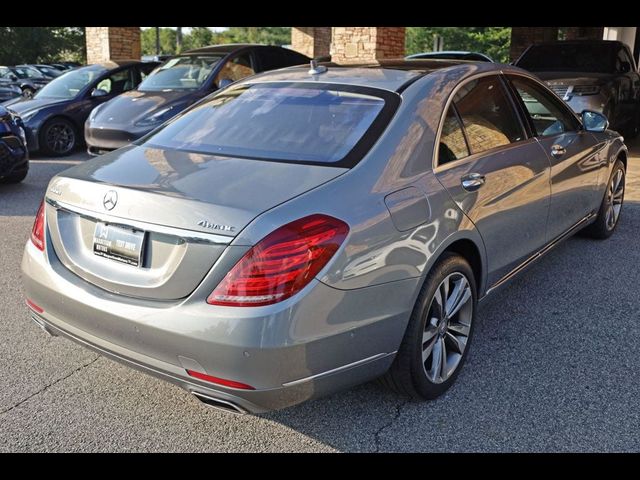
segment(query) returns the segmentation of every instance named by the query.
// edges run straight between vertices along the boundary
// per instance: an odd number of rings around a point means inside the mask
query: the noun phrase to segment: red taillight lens
[[[349,232],[349,226],[341,220],[321,214],[315,214],[284,225],[265,237],[243,256],[237,264],[233,267],[207,299],[207,303],[214,305],[231,306],[260,306],[272,304],[289,298],[306,286],[322,269],[336,252]]]
[[[45,209],[43,200],[38,209],[32,229],[31,236],[31,241],[39,250],[44,251],[44,211]]]
[[[186,369],[189,376],[220,385],[229,387],[234,388],[248,390],[255,390],[255,388],[249,385],[231,380],[229,380],[211,376],[206,374],[191,370]]]

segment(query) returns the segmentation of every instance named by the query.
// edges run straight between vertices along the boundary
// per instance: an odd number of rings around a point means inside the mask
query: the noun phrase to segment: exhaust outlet
[[[209,407],[229,413],[238,414],[248,414],[247,410],[229,401],[216,398],[210,396],[196,391],[191,391],[192,394],[202,403]]]
[[[51,330],[45,323],[36,316],[32,314],[31,316],[31,320],[39,327],[50,336],[54,337],[59,336]]]

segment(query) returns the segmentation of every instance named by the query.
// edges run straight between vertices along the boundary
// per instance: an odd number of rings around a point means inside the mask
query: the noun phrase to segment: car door
[[[533,134],[548,157],[551,164],[551,198],[549,218],[547,229],[547,242],[552,241],[562,235],[582,221],[590,214],[596,211],[600,203],[597,187],[598,178],[606,164],[606,156],[592,134],[583,130],[579,121],[564,103],[560,100],[545,86],[531,78],[519,75],[507,75],[520,104],[527,114],[526,118]]]
[[[88,89],[82,101],[74,105],[73,111],[68,113],[73,116],[79,125],[83,125],[90,113],[96,106],[109,100],[120,94],[135,88],[137,80],[135,65],[128,67],[103,76],[95,81],[92,86]],[[102,90],[106,94],[99,96],[93,96],[94,90]]]
[[[458,205],[475,225],[484,241],[488,265],[488,286],[494,285],[525,261],[545,244],[550,195],[549,176],[550,165],[548,159],[535,138],[528,137],[518,110],[500,75],[492,74],[474,78],[458,87],[450,104],[441,129],[434,173]]]

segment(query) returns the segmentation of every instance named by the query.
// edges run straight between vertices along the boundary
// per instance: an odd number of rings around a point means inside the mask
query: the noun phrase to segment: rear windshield
[[[537,72],[557,72],[564,71],[598,73],[612,73],[615,69],[616,50],[613,45],[603,44],[560,44],[551,45],[540,45],[531,47],[516,63],[516,65],[527,70]]]
[[[375,89],[323,84],[288,83],[241,84],[225,90],[143,139],[145,145],[164,148],[227,156],[291,162],[322,164],[355,163],[355,156],[362,156],[384,127],[397,106],[397,95]]]

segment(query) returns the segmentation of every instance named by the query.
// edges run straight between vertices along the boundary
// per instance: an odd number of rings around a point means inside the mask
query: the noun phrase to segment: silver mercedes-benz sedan
[[[22,260],[28,308],[34,321],[49,333],[70,338],[109,357],[179,385],[209,405],[238,412],[259,412],[282,408],[381,376],[388,386],[415,399],[431,399],[445,392],[453,383],[468,354],[479,302],[579,229],[600,240],[611,235],[619,221],[624,194],[627,148],[602,114],[585,111],[579,118],[537,78],[518,68],[497,64],[415,60],[346,67],[330,64],[288,68],[245,79],[219,91],[131,145],[62,172],[50,181]]]

